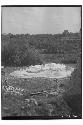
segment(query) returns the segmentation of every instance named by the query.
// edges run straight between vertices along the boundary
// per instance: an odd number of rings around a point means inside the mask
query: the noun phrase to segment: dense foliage
[[[77,61],[77,54],[81,52],[81,34],[79,33],[66,33],[68,34],[63,33],[61,34],[53,34],[55,35],[49,34],[40,34],[36,35],[22,34],[15,34],[17,35],[9,34],[2,34],[2,44],[1,42],[2,50],[2,54],[1,52],[2,58],[2,65],[14,66],[18,66],[33,65],[40,63],[44,63],[46,58],[48,59],[47,55],[53,54],[55,55],[55,58],[58,55],[59,62],[62,61],[62,63],[76,63]],[[45,53],[46,55],[44,58]],[[56,63],[56,58],[55,60]]]
[[[73,73],[69,82],[69,86],[67,91],[66,92],[64,97],[69,106],[71,106],[72,110],[72,112],[73,112],[78,115],[82,117],[82,67],[81,58],[78,58],[78,61],[77,66]]]
[[[15,37],[10,39],[9,39],[6,44],[3,44],[3,43],[4,42],[2,38],[2,53],[1,52],[2,56],[2,63],[3,65],[12,66],[18,66],[29,65],[33,64],[34,65],[38,63],[42,63],[41,57],[40,54],[37,49],[34,48],[34,46],[30,46],[26,40],[25,42],[25,39],[17,37],[16,39]]]

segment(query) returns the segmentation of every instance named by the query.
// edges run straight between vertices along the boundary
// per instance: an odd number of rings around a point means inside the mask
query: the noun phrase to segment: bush
[[[25,52],[21,61],[21,65],[29,65],[27,66],[31,65],[42,64],[43,62],[43,60],[40,53],[39,52],[39,51],[34,48],[28,48]]]
[[[29,46],[29,44],[24,41],[20,39],[19,38],[17,42],[17,39],[15,39],[11,40],[8,44],[4,45],[3,49],[2,47],[2,54],[1,52],[2,59],[1,57],[2,61],[2,65],[9,66],[20,66],[33,65],[41,63],[43,63],[43,59],[42,59],[41,55],[38,50],[33,47]]]

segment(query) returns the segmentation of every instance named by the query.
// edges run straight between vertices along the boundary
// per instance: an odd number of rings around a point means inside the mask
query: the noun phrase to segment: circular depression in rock
[[[56,79],[61,78],[67,77],[72,75],[71,74],[74,70],[74,68],[70,66],[67,66],[63,64],[49,63],[44,65],[42,64],[43,65],[38,65],[32,66],[32,65],[28,67],[25,68],[27,69],[22,69],[14,71],[15,72],[10,73],[10,75],[18,78],[41,78],[39,77],[44,78],[58,78]]]

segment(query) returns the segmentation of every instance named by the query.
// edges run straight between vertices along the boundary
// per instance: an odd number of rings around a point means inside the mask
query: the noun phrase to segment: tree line
[[[81,53],[81,37],[79,33],[73,33],[71,34],[65,34],[67,35],[61,34],[54,34],[56,35],[48,34],[38,34],[34,35],[26,34],[15,34],[17,35],[11,34],[2,34],[1,37],[1,61],[2,65],[9,66],[23,66],[30,65],[41,64],[45,61],[44,60],[43,54],[64,54],[62,55],[68,54],[75,53],[75,57],[80,51]],[[66,37],[70,38],[68,39],[70,40],[66,40]],[[72,40],[72,38],[75,38],[75,40]]]

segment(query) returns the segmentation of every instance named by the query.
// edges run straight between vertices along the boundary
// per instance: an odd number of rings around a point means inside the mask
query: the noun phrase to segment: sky
[[[81,8],[79,7],[2,7],[2,33],[22,34],[27,34],[25,33],[34,34],[54,34],[61,33],[65,30],[68,30],[70,32],[79,32],[79,31],[81,27]]]

